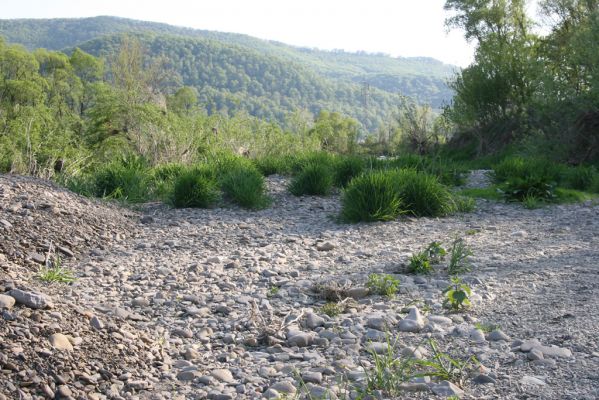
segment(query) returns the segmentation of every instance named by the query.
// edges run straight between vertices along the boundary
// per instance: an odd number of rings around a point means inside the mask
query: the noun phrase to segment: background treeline
[[[446,115],[457,127],[461,134],[454,137],[454,148],[470,148],[467,157],[484,154],[511,147],[527,154],[536,154],[573,163],[594,162],[599,161],[599,0],[546,0],[539,2],[548,35],[535,34],[535,25],[526,13],[526,2],[522,0],[447,0],[445,8],[454,14],[448,21],[450,26],[463,28],[467,38],[477,43],[475,62],[463,71],[451,85],[456,93],[452,106],[446,110]]]
[[[262,40],[243,35],[181,28],[163,24],[108,17],[97,17],[81,19],[22,20],[0,20],[0,32],[10,43],[21,43],[31,50],[41,47],[53,50],[64,50],[69,54],[76,46],[96,56],[106,56],[118,49],[124,33],[134,34],[147,50],[148,58],[167,58],[171,69],[185,85],[195,87],[202,103],[210,113],[217,112],[232,115],[241,110],[258,117],[283,124],[287,113],[303,108],[316,115],[323,109],[346,114],[359,121],[364,129],[372,133],[391,118],[398,96],[407,96],[438,110],[451,99],[452,91],[447,85],[447,80],[457,69],[430,58],[393,58],[383,54],[355,53],[298,48],[280,43]]]

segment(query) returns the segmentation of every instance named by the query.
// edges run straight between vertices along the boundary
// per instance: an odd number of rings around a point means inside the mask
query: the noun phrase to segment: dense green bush
[[[394,176],[387,171],[374,171],[355,178],[350,182],[343,193],[342,204],[341,219],[347,222],[356,222],[387,221],[395,219],[402,211],[402,202],[393,180]]]
[[[203,168],[195,168],[185,172],[178,177],[175,181],[173,189],[172,200],[173,205],[177,208],[195,207],[196,208],[207,208],[213,206],[219,199],[220,193],[216,179],[216,174],[213,167],[204,166]]]
[[[394,181],[399,195],[403,202],[403,206],[405,211],[416,216],[442,216],[452,212],[456,211],[455,203],[452,195],[448,189],[438,181],[436,177],[431,175],[413,170],[407,169],[394,172]]]
[[[332,168],[325,163],[313,162],[308,164],[304,165],[303,169],[295,176],[293,178],[289,186],[289,192],[296,196],[311,195],[327,196],[332,191],[334,177]]]
[[[117,162],[113,162],[93,173],[90,178],[92,190],[92,194],[97,197],[101,197],[121,200],[125,200],[132,203],[138,203],[146,201],[150,198],[149,176],[146,167],[136,162],[125,163]]]
[[[269,202],[266,192],[266,188],[263,176],[254,166],[249,167],[237,167],[225,173],[220,179],[220,186],[226,198],[235,203],[245,208],[256,209],[262,208],[267,206]]]
[[[545,176],[532,175],[523,178],[515,177],[507,181],[499,186],[506,201],[517,201],[522,202],[526,200],[527,204],[532,204],[533,200],[544,201],[552,201],[555,197],[555,183],[551,181]]]
[[[346,187],[349,182],[354,178],[361,174],[365,169],[366,164],[364,158],[357,156],[347,156],[340,159],[335,165],[335,185],[339,187]]]
[[[510,157],[493,166],[493,181],[498,184],[512,180],[516,178],[521,179],[525,179],[529,177],[535,177],[555,184],[561,181],[565,171],[564,166],[549,160],[542,158],[532,158]]]
[[[599,182],[599,174],[594,166],[578,166],[570,168],[565,172],[564,181],[564,186],[573,189],[587,191],[593,191]]]

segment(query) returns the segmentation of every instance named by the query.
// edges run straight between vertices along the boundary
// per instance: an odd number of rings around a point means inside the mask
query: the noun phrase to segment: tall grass
[[[209,166],[205,166],[202,168],[194,168],[183,173],[175,180],[172,195],[172,203],[175,208],[208,208],[216,204],[220,197],[220,193],[216,179],[216,174],[214,168]]]
[[[383,171],[376,171],[367,173],[352,180],[343,193],[342,204],[341,219],[345,221],[354,223],[358,222],[387,221],[397,218],[402,212],[402,201],[393,181],[393,176],[387,172]]]
[[[266,194],[266,187],[264,179],[260,172],[252,165],[250,166],[238,166],[224,173],[220,179],[220,186],[226,198],[234,203],[246,208],[253,209],[258,209],[266,207],[269,203],[269,199]]]
[[[289,192],[296,196],[308,195],[325,196],[331,193],[333,185],[334,177],[332,168],[328,164],[321,162],[312,162],[305,165],[297,175],[293,177],[288,188]]]

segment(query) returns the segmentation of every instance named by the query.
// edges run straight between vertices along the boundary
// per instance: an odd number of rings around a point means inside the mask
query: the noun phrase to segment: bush
[[[599,175],[596,169],[592,166],[579,166],[570,168],[566,171],[564,181],[566,187],[572,189],[586,191],[592,191],[599,181]]]
[[[335,185],[339,187],[346,187],[349,182],[354,178],[360,175],[364,171],[365,167],[365,160],[361,157],[353,156],[345,157],[336,163],[335,168]]]
[[[498,184],[512,180],[521,179],[525,180],[530,177],[534,177],[548,182],[559,183],[562,179],[564,172],[564,167],[552,161],[541,158],[532,158],[526,159],[519,157],[510,157],[493,166],[493,181]]]
[[[395,180],[399,196],[402,199],[404,210],[416,216],[442,216],[450,213],[456,211],[456,206],[453,197],[447,188],[438,181],[436,177],[413,170],[401,170],[395,172]]]
[[[253,162],[256,167],[264,176],[268,176],[276,174],[286,175],[291,173],[292,166],[290,157],[265,156],[253,160]]]
[[[148,172],[143,166],[137,163],[124,163],[114,162],[99,170],[91,176],[91,181],[92,191],[94,196],[121,200],[125,200],[132,203],[140,203],[148,200],[150,196]]]
[[[163,199],[167,198],[172,192],[174,183],[178,177],[188,170],[185,165],[177,163],[167,163],[155,167],[151,169],[149,174],[153,193],[157,197]]]
[[[325,163],[319,162],[311,162],[303,167],[303,168],[292,180],[289,186],[289,190],[294,196],[309,195],[328,195],[331,191],[333,184],[333,172],[331,167]]]
[[[256,209],[262,208],[268,206],[269,200],[265,193],[266,189],[264,179],[260,172],[252,166],[249,168],[238,167],[224,174],[220,180],[220,185],[223,192],[228,199],[237,204],[245,208]]]
[[[215,173],[213,169],[206,167],[204,168],[196,168],[185,172],[178,177],[175,181],[173,190],[172,201],[173,205],[177,208],[195,207],[198,208],[207,208],[214,205],[218,201],[220,193],[218,187],[215,177]]]
[[[351,181],[343,193],[342,202],[341,219],[347,222],[358,222],[387,221],[392,220],[398,217],[402,211],[402,202],[393,180],[394,176],[387,171],[375,171],[363,175],[356,178]]]
[[[555,197],[555,184],[546,177],[534,175],[522,178],[518,177],[515,177],[501,185],[499,187],[506,201],[516,201],[521,202],[526,199],[529,204],[532,198],[542,201],[552,201]]]

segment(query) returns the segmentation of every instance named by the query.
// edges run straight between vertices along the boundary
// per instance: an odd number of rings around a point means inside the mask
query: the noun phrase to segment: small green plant
[[[452,244],[450,252],[450,258],[448,266],[448,273],[451,275],[458,275],[471,270],[471,265],[468,258],[473,254],[471,250],[466,244],[464,240],[460,238],[456,238]]]
[[[530,209],[535,209],[539,208],[541,204],[541,200],[534,195],[525,195],[522,199],[522,204],[525,208]]]
[[[442,304],[453,311],[458,311],[465,308],[469,307],[471,304],[470,300],[471,292],[471,288],[465,283],[463,283],[459,277],[451,277],[451,284],[443,292],[445,298]]]
[[[446,256],[447,252],[442,246],[440,242],[432,241],[424,251],[431,263],[432,264],[437,264],[444,260],[445,256]]]
[[[73,283],[76,279],[71,271],[63,268],[61,264],[60,258],[56,257],[51,266],[45,266],[41,268],[37,275],[38,279],[42,281],[50,283],[54,282],[63,283]]]
[[[403,383],[407,382],[413,377],[414,361],[413,357],[404,357],[400,358],[396,356],[397,346],[397,337],[393,343],[387,335],[387,350],[381,354],[370,349],[370,353],[373,359],[374,365],[365,369],[366,375],[366,380],[363,391],[363,395],[367,395],[377,391],[382,391],[385,396],[390,396],[394,397],[400,395],[402,391],[401,386]]]
[[[389,297],[393,297],[397,292],[399,290],[400,282],[399,280],[391,275],[387,274],[378,274],[374,273],[369,275],[368,280],[366,285],[370,292],[374,294],[383,295]]]
[[[485,333],[489,333],[500,329],[500,326],[495,324],[489,324],[480,322],[476,322],[478,323],[475,323],[475,328]]]
[[[267,297],[270,298],[274,297],[275,296],[279,293],[280,289],[278,286],[273,285],[273,286],[270,287],[267,293]]]
[[[409,261],[409,265],[408,269],[410,273],[421,274],[427,275],[433,272],[433,268],[431,264],[431,261],[425,252],[413,254]]]
[[[195,169],[183,173],[175,180],[172,198],[173,205],[177,208],[195,207],[196,208],[207,208],[212,206],[218,201],[220,194],[214,175],[213,171],[204,169]]]
[[[327,303],[320,307],[320,312],[321,312],[327,315],[332,318],[337,316],[345,312],[345,304],[341,304],[336,302],[327,302]]]
[[[348,185],[343,193],[342,202],[341,219],[347,222],[362,222],[387,221],[396,219],[402,212],[402,202],[400,197],[394,186],[393,175],[386,171],[376,171],[354,178]]]
[[[313,162],[305,165],[302,169],[292,180],[289,186],[289,192],[296,196],[308,195],[325,196],[331,193],[333,185],[333,174],[332,169],[328,164]]]
[[[416,377],[433,377],[442,380],[446,380],[462,386],[465,380],[478,365],[478,361],[474,355],[464,360],[452,357],[451,355],[440,350],[435,340],[429,338],[428,343],[431,350],[431,354],[430,358],[422,360],[417,359],[413,361],[414,365],[424,369],[423,371],[414,375]]]

